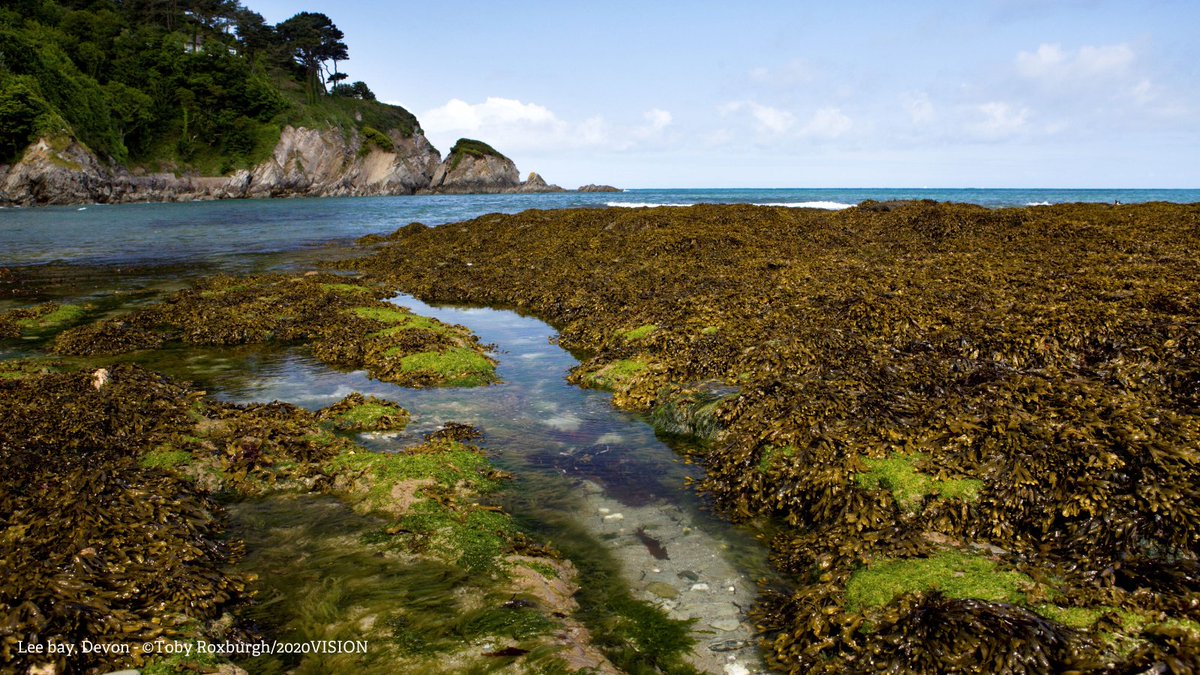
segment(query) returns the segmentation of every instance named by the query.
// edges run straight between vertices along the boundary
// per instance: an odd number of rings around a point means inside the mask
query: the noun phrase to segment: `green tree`
[[[310,101],[315,101],[318,87],[321,93],[325,93],[324,80],[321,76],[326,61],[348,60],[348,48],[342,40],[345,34],[323,13],[302,12],[276,26],[276,31],[290,58],[303,69],[306,86]]]
[[[36,82],[30,77],[0,76],[0,162],[15,160],[34,138],[40,119],[47,114],[49,107],[37,90]]]
[[[144,145],[140,134],[155,120],[153,100],[146,93],[117,81],[109,81],[104,87],[118,132],[126,146],[140,148]]]
[[[357,81],[352,84],[337,84],[333,87],[332,94],[338,96],[363,100],[376,100],[376,96],[370,89],[366,83],[361,81]]]

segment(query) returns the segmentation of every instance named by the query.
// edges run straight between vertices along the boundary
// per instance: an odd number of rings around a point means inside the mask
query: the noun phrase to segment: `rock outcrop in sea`
[[[10,166],[0,166],[0,204],[39,205],[90,203],[162,202],[244,198],[399,195],[422,193],[529,193],[562,191],[534,173],[523,183],[513,161],[479,141],[461,140],[444,160],[418,127],[410,136],[395,130],[365,134],[354,128],[347,133],[337,128],[317,129],[287,126],[283,130],[271,156],[251,169],[244,169],[227,176],[203,176],[140,172],[101,160],[84,145],[70,138],[43,138],[30,145],[19,161]]]
[[[620,192],[624,191],[619,188],[609,185],[588,184],[578,188],[577,192],[593,192],[597,193]]]

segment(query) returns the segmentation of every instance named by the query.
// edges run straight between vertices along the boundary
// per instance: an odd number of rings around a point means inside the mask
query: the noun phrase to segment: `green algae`
[[[359,294],[368,295],[374,295],[375,291],[369,288],[360,285],[340,283],[326,283],[321,285],[321,289],[338,293]]]
[[[719,408],[734,396],[733,390],[718,383],[661,392],[658,397],[659,403],[650,413],[649,420],[657,433],[670,437],[687,438],[701,444],[706,444],[716,439],[724,427],[718,416]]]
[[[365,475],[369,479],[370,487],[366,494],[369,501],[376,507],[385,506],[394,487],[399,483],[416,480],[429,480],[449,490],[461,485],[475,492],[486,493],[495,489],[499,484],[488,477],[492,469],[486,457],[477,450],[455,442],[444,441],[422,445],[401,453],[382,453],[360,452],[339,455],[330,460],[329,466],[333,472]]]
[[[636,376],[644,371],[647,367],[646,363],[637,359],[622,359],[610,363],[593,372],[585,372],[581,379],[586,386],[610,391],[614,391],[629,384]]]
[[[978,499],[984,482],[972,479],[947,479],[939,480],[920,473],[915,469],[915,464],[924,458],[919,455],[904,455],[896,454],[883,459],[865,458],[861,461],[868,470],[855,476],[858,486],[867,490],[888,490],[900,508],[906,511],[915,511],[927,496],[974,501]]]
[[[43,335],[63,329],[79,322],[90,310],[88,306],[50,302],[27,308],[0,312],[0,338],[14,338],[26,335]]]
[[[407,427],[410,417],[408,412],[395,403],[373,397],[365,397],[355,392],[334,405],[324,409],[317,414],[320,419],[340,431],[398,431]]]
[[[189,654],[175,654],[164,657],[154,657],[148,660],[146,665],[139,670],[142,675],[183,675],[187,673],[216,671],[222,662],[218,660],[216,656],[206,651],[202,652],[195,648],[199,643],[192,641],[193,651]]]
[[[330,462],[330,471],[362,482],[360,499],[372,509],[392,512],[399,516],[395,528],[413,550],[435,554],[475,573],[499,569],[501,556],[510,550],[517,531],[508,515],[480,507],[474,500],[500,487],[494,471],[485,456],[476,449],[451,441],[432,441],[400,453],[357,453],[340,455]]]
[[[87,313],[87,309],[81,306],[68,304],[64,305],[51,304],[42,308],[50,310],[33,317],[19,320],[15,324],[24,331],[48,331],[57,329],[76,322]]]
[[[170,445],[165,445],[140,455],[138,461],[139,465],[145,468],[172,469],[192,462],[194,458],[190,451],[172,449]]]
[[[488,581],[461,568],[428,557],[410,561],[393,553],[387,543],[367,544],[358,533],[377,530],[386,522],[372,515],[356,514],[339,501],[323,497],[281,497],[233,505],[238,534],[247,540],[246,568],[273,572],[261,575],[260,602],[247,608],[245,617],[264,625],[276,640],[367,640],[369,647],[365,654],[316,654],[300,656],[261,656],[240,663],[253,672],[442,672],[488,662],[471,643],[484,638],[536,641],[553,623],[534,608],[507,609],[504,603],[510,598]]]
[[[1023,603],[1025,596],[1022,589],[1034,583],[1027,575],[999,568],[995,561],[983,556],[967,554],[955,551],[944,551],[922,558],[878,560],[853,573],[846,586],[846,611],[858,612],[864,609],[882,607],[903,594],[920,592],[937,591],[950,598],[983,600],[991,602]]]
[[[308,345],[312,354],[324,363],[340,369],[365,369],[371,377],[406,386],[475,386],[495,383],[494,362],[484,355],[486,349],[466,330],[413,314],[381,300],[370,301],[371,289],[344,282],[345,277],[311,273],[300,275],[215,276],[199,280],[191,288],[168,295],[161,301],[115,317],[68,329],[55,338],[51,350],[58,354],[78,356],[109,356],[182,344],[222,346],[257,344]],[[403,367],[402,356],[449,352],[450,359],[428,365],[440,367],[419,368]]]
[[[469,508],[465,513],[429,500],[414,505],[410,512],[398,521],[397,526],[414,539],[413,545],[422,551],[431,551],[454,562],[472,573],[490,572],[497,569],[499,560],[509,547],[509,543],[516,531],[511,519],[506,514]]]
[[[399,360],[401,372],[435,379],[447,386],[467,387],[484,385],[496,381],[495,368],[493,362],[478,352],[467,348],[458,348],[437,352],[422,352],[401,356]],[[394,358],[398,353],[390,350],[384,354]]]
[[[647,324],[621,333],[621,336],[625,342],[635,342],[644,339],[658,330],[658,326],[651,324]]]
[[[383,323],[408,323],[413,320],[413,315],[406,311],[397,308],[381,307],[357,307],[347,310],[354,315],[366,319]]]
[[[756,467],[757,471],[763,474],[769,474],[773,466],[777,460],[795,455],[797,451],[795,447],[783,447],[767,446],[762,452]]]
[[[18,380],[30,377],[64,371],[70,367],[63,361],[33,357],[34,358],[10,359],[0,360],[0,380]]]

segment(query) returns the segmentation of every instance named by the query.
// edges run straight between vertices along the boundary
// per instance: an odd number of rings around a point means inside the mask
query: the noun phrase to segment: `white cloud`
[[[985,137],[994,138],[1012,136],[1025,130],[1030,116],[1029,108],[1017,108],[1006,102],[994,101],[979,105],[976,110],[983,118],[972,125],[972,129]]]
[[[671,124],[673,119],[669,111],[654,108],[645,112],[644,117],[653,131],[661,131]]]
[[[755,121],[757,130],[761,133],[773,135],[782,135],[795,125],[795,116],[791,113],[780,109],[750,101],[735,101],[720,106],[719,111],[722,116],[726,116],[747,110]]]
[[[672,113],[666,109],[652,108],[643,113],[641,123],[612,124],[604,116],[596,115],[578,121],[566,120],[547,107],[535,103],[500,97],[490,97],[480,103],[471,103],[453,98],[445,104],[420,115],[423,128],[436,147],[449,148],[458,137],[467,136],[485,141],[505,153],[554,153],[582,149],[624,151],[648,144],[660,143],[670,139],[668,132],[674,121]]]
[[[747,73],[751,81],[760,84],[784,87],[794,87],[798,85],[810,83],[817,79],[817,71],[807,60],[796,58],[783,65],[773,69],[762,67],[753,68]]]
[[[426,131],[435,132],[454,130],[474,131],[494,126],[513,124],[551,129],[559,129],[564,123],[551,111],[543,106],[532,103],[523,103],[519,100],[494,97],[489,97],[481,104],[471,104],[459,99],[453,99],[442,106],[426,112],[422,117]]]
[[[851,129],[853,125],[852,120],[837,108],[831,107],[818,109],[809,121],[801,130],[801,135],[816,138],[835,138],[842,135]]]
[[[923,92],[905,94],[901,98],[901,103],[904,109],[907,113],[912,123],[916,125],[922,125],[931,122],[935,116],[935,108],[927,93]]]
[[[755,131],[763,136],[823,139],[831,139],[841,136],[853,127],[853,121],[837,107],[824,107],[816,110],[804,124],[797,128],[797,116],[789,111],[751,101],[733,101],[720,106],[717,110],[723,117],[747,112],[754,123]]]
[[[1074,53],[1064,50],[1061,45],[1042,43],[1035,52],[1020,51],[1017,56],[1017,70],[1022,76],[1048,83],[1103,81],[1126,76],[1135,60],[1135,54],[1132,48],[1125,43],[1100,46],[1082,46]]]
[[[442,106],[427,111],[420,116],[424,130],[437,147],[448,148],[458,137],[469,136],[487,142],[503,152],[533,152],[558,149],[611,145],[614,134],[602,116],[594,116],[575,123],[563,119],[547,107],[535,103],[500,97],[488,97],[484,102],[474,104],[458,99],[452,99]]]

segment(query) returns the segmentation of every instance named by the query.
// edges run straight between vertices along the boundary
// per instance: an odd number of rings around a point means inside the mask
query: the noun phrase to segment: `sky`
[[[1200,0],[975,0],[884,2],[738,2],[564,1],[351,2],[327,0],[242,0],[274,24],[302,10],[326,13],[345,33],[351,59],[338,68],[368,83],[380,100],[401,105],[417,116],[429,140],[444,154],[459,136],[483,140],[513,159],[523,174],[533,171],[566,188],[601,182],[627,188],[793,187],[1200,188]]]

